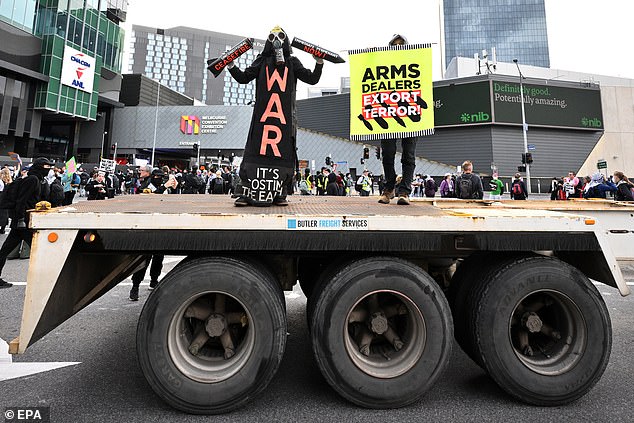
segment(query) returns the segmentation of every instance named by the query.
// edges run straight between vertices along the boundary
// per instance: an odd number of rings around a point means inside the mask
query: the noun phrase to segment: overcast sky
[[[291,38],[295,36],[341,54],[350,49],[386,45],[394,33],[401,33],[407,36],[410,43],[434,43],[434,81],[441,78],[439,15],[439,0],[425,0],[401,2],[370,0],[323,0],[308,2],[280,0],[272,1],[244,1],[236,2],[225,0],[202,1],[186,0],[130,0],[125,26],[128,36],[132,24],[161,28],[184,26],[264,39],[275,25],[281,25]],[[546,0],[546,11],[551,67],[558,69],[634,78],[634,3],[630,0]],[[348,76],[348,64],[326,63],[319,87],[338,87],[340,76]],[[312,57],[296,50],[296,54],[307,68],[313,66]],[[126,73],[129,43],[126,39],[124,69]],[[298,95],[303,98],[301,90]]]

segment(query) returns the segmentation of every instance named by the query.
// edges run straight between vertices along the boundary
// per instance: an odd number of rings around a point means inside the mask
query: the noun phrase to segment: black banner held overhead
[[[296,36],[292,41],[291,46],[300,49],[305,52],[333,63],[345,63],[344,59],[336,53],[330,51],[316,45],[297,38]]]
[[[253,48],[253,38],[245,38],[236,45],[219,57],[215,59],[211,59],[207,61],[208,66],[207,68],[216,78],[227,65],[249,50]]]

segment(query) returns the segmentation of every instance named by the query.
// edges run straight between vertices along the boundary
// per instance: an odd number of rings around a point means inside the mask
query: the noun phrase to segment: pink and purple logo
[[[198,135],[200,131],[200,121],[197,116],[189,115],[182,115],[180,122],[180,129],[183,134],[188,135]]]

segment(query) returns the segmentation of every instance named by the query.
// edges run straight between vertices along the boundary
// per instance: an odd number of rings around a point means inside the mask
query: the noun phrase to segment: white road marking
[[[0,339],[0,382],[23,377],[56,369],[79,364],[81,362],[50,362],[28,363],[23,362],[19,363],[12,363],[12,356],[8,352],[8,345],[4,340]]]
[[[607,286],[604,283],[596,281],[592,281],[592,283],[596,286]],[[626,282],[626,285],[630,286],[634,286],[634,282]]]

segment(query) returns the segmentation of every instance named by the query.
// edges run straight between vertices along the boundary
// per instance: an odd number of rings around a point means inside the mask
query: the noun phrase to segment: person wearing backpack
[[[41,183],[48,174],[54,163],[45,158],[35,158],[25,178],[17,179],[8,186],[12,188],[6,193],[7,195],[2,203],[2,207],[8,210],[9,216],[11,219],[11,229],[0,250],[0,276],[1,274],[9,254],[23,241],[30,247],[32,240],[32,232],[28,228],[29,215],[27,214],[27,210],[34,209],[36,204],[41,200]],[[0,277],[0,288],[7,288],[13,285]]]
[[[204,182],[201,177],[200,179],[197,174],[198,170],[198,166],[192,166],[191,172],[184,173],[184,185],[183,194],[198,194],[200,190],[201,186],[205,186]]]
[[[424,193],[426,197],[431,198],[435,197],[435,195],[437,191],[437,186],[435,180],[429,175],[425,175],[424,189]]]
[[[455,188],[455,197],[461,199],[483,199],[483,188],[481,180],[479,176],[473,173],[473,166],[472,162],[467,160],[462,165],[463,173],[456,179]]]
[[[359,191],[359,195],[362,196],[368,196],[370,195],[371,187],[372,183],[369,177],[369,173],[368,169],[364,169],[362,174],[358,179],[355,185],[359,185],[361,189]]]
[[[211,194],[224,194],[224,187],[225,181],[222,176],[222,172],[219,170],[211,177],[210,186],[211,186],[210,191]]]
[[[518,200],[525,200],[528,198],[528,194],[526,186],[519,173],[516,173],[512,182],[510,191],[510,195],[511,199]]]
[[[45,178],[48,185],[48,192],[47,201],[51,203],[51,207],[58,207],[62,205],[65,197],[64,190],[57,173],[52,171],[52,168],[47,178]]]

